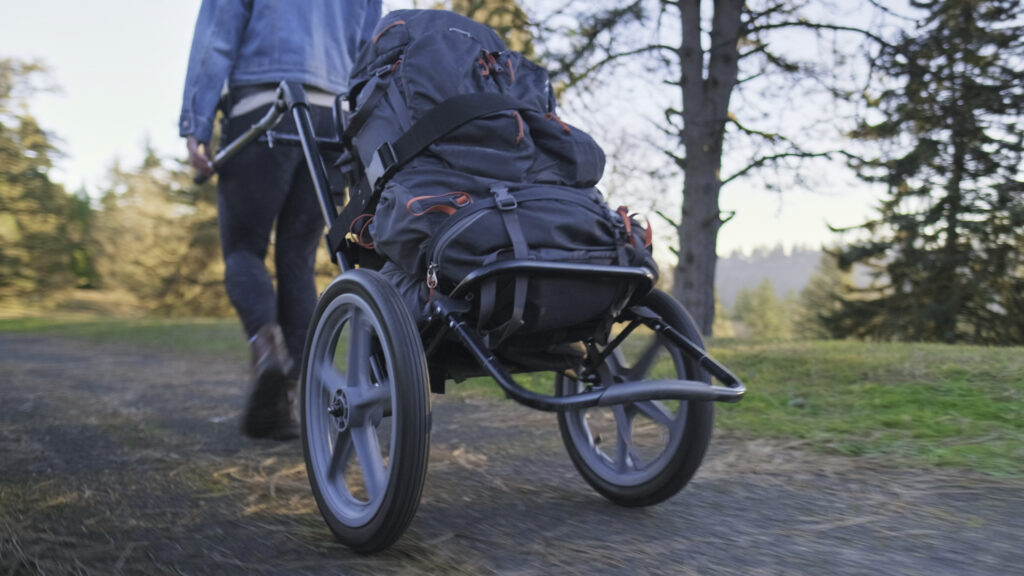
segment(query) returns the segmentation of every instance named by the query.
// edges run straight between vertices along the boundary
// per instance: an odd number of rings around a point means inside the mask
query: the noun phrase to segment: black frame
[[[642,324],[666,338],[724,385],[716,386],[693,380],[623,382],[610,387],[591,386],[585,391],[567,396],[544,395],[525,389],[515,381],[478,332],[466,322],[452,299],[463,296],[488,278],[500,273],[524,275],[566,276],[635,281],[635,293],[645,294],[652,289],[655,280],[650,271],[641,267],[623,267],[516,260],[508,260],[490,264],[473,271],[454,288],[447,298],[437,298],[431,303],[430,316],[421,328],[420,335],[430,339],[425,344],[429,359],[438,353],[438,343],[453,334],[485,372],[493,378],[509,397],[526,406],[545,411],[563,411],[658,399],[737,402],[745,395],[746,387],[739,379],[696,344],[645,308],[635,307],[623,314],[623,319],[631,322],[627,332]],[[303,150],[325,222],[329,228],[335,224],[339,216],[320,149],[349,152],[350,144],[340,139],[317,138],[313,128],[308,97],[300,84],[286,81],[279,85],[275,102],[265,116],[217,154],[213,162],[215,171],[245,146],[262,137],[271,146],[278,144],[301,146]],[[352,269],[357,256],[342,245],[332,254],[342,274]],[[277,134],[271,131],[285,113],[291,113],[298,135]],[[340,129],[344,120],[340,95],[335,102],[335,123]],[[615,338],[606,349],[605,355],[620,342],[622,338]],[[196,183],[204,182],[208,177],[196,176]]]

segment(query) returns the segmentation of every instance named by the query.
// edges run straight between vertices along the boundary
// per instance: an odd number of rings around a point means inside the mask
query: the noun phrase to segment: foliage
[[[673,293],[693,315],[702,333],[709,334],[713,324],[717,234],[731,216],[720,209],[719,199],[722,186],[767,167],[775,167],[803,159],[827,157],[840,151],[811,149],[800,140],[815,132],[802,126],[775,124],[780,110],[764,106],[765,101],[793,108],[804,104],[801,98],[778,99],[781,82],[821,89],[834,77],[822,72],[824,65],[805,62],[785,53],[776,39],[804,32],[812,43],[819,33],[856,32],[863,37],[876,38],[872,34],[841,23],[841,15],[823,14],[817,22],[807,15],[814,3],[808,1],[772,0],[745,2],[738,0],[695,1],[627,0],[565,3],[545,24],[547,59],[557,63],[556,85],[586,92],[603,84],[632,85],[643,79],[647,89],[638,97],[663,107],[663,115],[650,121],[662,131],[661,149],[683,175],[682,204],[678,219],[659,209],[658,214],[676,230],[678,244]],[[746,158],[738,168],[723,164],[724,150],[742,148]],[[733,105],[734,97],[763,88],[770,98],[746,97],[738,107]],[[629,107],[642,109],[638,102],[629,101]]]
[[[779,300],[770,280],[765,279],[757,286],[750,289],[744,288],[739,291],[733,310],[734,318],[741,323],[747,336],[759,340],[787,340],[793,338],[794,328],[793,323],[797,308],[796,302],[790,297]]]
[[[728,317],[725,307],[721,300],[716,293],[715,300],[715,319],[713,327],[713,333],[720,338],[732,338],[736,336],[735,328],[732,321]]]
[[[28,100],[40,91],[38,80],[46,75],[43,65],[0,58],[0,298],[38,300],[71,287],[89,287],[95,284],[96,275],[90,254],[92,215],[87,199],[68,195],[62,186],[51,181],[49,173],[58,152],[51,137],[37,122],[28,109]]]
[[[825,339],[834,336],[829,330],[826,319],[840,309],[842,292],[852,289],[851,273],[839,269],[837,256],[828,252],[822,252],[817,270],[800,293],[798,301],[797,311],[794,321],[794,334],[800,339]]]
[[[876,57],[874,84],[866,96],[872,115],[864,119],[852,136],[875,145],[881,152],[879,158],[853,163],[862,178],[888,186],[888,197],[880,204],[878,218],[860,227],[870,235],[839,253],[844,268],[858,262],[871,268],[875,281],[868,289],[847,289],[842,308],[829,316],[828,325],[833,334],[870,338],[1002,344],[1024,344],[1024,132],[1020,127],[1024,104],[1024,7],[1016,0],[936,0],[910,2],[921,14],[916,30],[904,33],[893,44],[884,46]]]
[[[448,9],[471,18],[492,28],[500,35],[509,49],[520,52],[529,58],[535,57],[532,35],[529,30],[529,19],[526,13],[515,0],[447,0]]]
[[[223,287],[223,276],[216,216],[215,188],[210,184],[195,186],[186,165],[161,159],[149,149],[139,168],[126,170],[115,164],[110,173],[110,185],[102,198],[96,226],[96,234],[99,246],[98,265],[103,287],[127,290],[142,302],[146,309],[167,314],[178,313],[199,316],[224,316],[232,312]]]

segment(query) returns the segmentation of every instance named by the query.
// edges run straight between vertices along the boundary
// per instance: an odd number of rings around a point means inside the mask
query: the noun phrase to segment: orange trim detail
[[[631,233],[631,221],[628,212],[628,207],[623,205],[617,208],[616,212],[622,220],[626,231],[626,235],[631,245],[635,247],[635,243]]]
[[[356,244],[366,249],[373,250],[374,246],[372,239],[364,239],[364,235],[368,234],[368,227],[374,218],[374,214],[362,214],[354,219],[350,225],[349,233],[354,233],[354,229],[357,223],[358,223],[365,218],[365,222],[360,227],[359,231],[356,235]]]
[[[518,111],[513,111],[512,113],[516,119],[518,124],[518,131],[516,139],[516,145],[520,144],[525,138],[525,129],[524,122],[522,117]]]
[[[571,129],[569,125],[560,120],[558,116],[551,112],[545,113],[545,119],[557,121],[560,126],[565,133],[570,133]]]
[[[454,214],[459,208],[472,204],[473,200],[471,196],[465,192],[459,191],[454,191],[438,195],[427,195],[415,197],[408,201],[406,207],[408,212],[414,216],[421,216],[430,213],[440,212],[450,216]],[[413,206],[417,202],[435,200],[438,202],[429,206],[422,210],[415,210]]]
[[[383,29],[372,39],[372,43],[376,44],[381,37],[389,30],[394,27],[400,25],[405,25],[406,23],[403,19],[398,21],[394,22],[389,25]]]

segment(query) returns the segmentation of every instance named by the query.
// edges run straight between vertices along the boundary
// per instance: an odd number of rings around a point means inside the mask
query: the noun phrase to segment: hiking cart
[[[495,261],[475,269],[450,289],[435,288],[423,317],[416,320],[395,286],[377,271],[384,262],[350,235],[340,234],[338,190],[331,190],[322,151],[342,153],[341,165],[352,158],[351,143],[343,141],[349,116],[342,96],[335,101],[336,137],[314,135],[306,95],[300,85],[284,82],[278,89],[276,102],[262,119],[216,155],[216,168],[257,138],[273,145],[299,145],[303,149],[329,233],[327,243],[341,272],[321,295],[309,330],[302,365],[300,406],[304,455],[312,490],[322,515],[339,540],[358,552],[369,553],[389,546],[406,530],[417,509],[427,469],[431,420],[429,392],[443,393],[447,379],[489,374],[509,398],[531,408],[556,413],[563,442],[577,471],[598,493],[623,506],[647,506],[670,498],[690,480],[702,461],[712,430],[713,401],[739,401],[746,389],[736,377],[705,353],[698,330],[680,303],[654,287],[655,278],[650,268],[545,261],[513,258]],[[544,348],[512,347],[513,339],[498,339],[477,329],[480,302],[523,280],[578,290],[582,280],[592,288],[613,286],[619,296],[612,309],[596,317],[580,317],[578,324],[543,333]],[[550,372],[551,394],[521,386],[511,373]],[[294,119],[297,134],[274,133],[271,128],[287,113]],[[377,150],[383,173],[394,168],[394,149]],[[523,317],[521,330],[530,337],[531,323],[543,322],[543,314]]]

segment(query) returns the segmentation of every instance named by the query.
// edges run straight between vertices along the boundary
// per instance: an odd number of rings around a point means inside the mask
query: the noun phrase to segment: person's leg
[[[310,177],[306,169],[296,172],[295,183],[279,216],[275,244],[275,262],[278,283],[277,304],[279,321],[289,353],[297,360],[301,360],[305,341],[306,332],[314,311],[317,295],[314,277],[315,257],[318,244],[323,235],[324,225],[314,193]],[[292,375],[297,377],[297,365]]]
[[[265,146],[255,143],[241,151],[220,169],[218,188],[218,214],[222,251],[225,264],[225,287],[230,300],[237,312],[248,337],[254,337],[261,327],[277,322],[276,296],[272,279],[264,263],[274,222],[287,196],[291,181],[291,170],[284,174],[282,159]],[[229,132],[233,134],[248,116],[230,122]]]
[[[278,320],[277,301],[273,283],[264,263],[273,225],[288,194],[296,164],[294,151],[271,150],[259,143],[254,143],[241,151],[221,168],[218,190],[218,211],[225,268],[225,284],[229,297],[241,320],[252,347],[254,382],[243,420],[243,430],[248,436],[287,439],[297,437],[297,427],[291,412],[290,383],[286,374],[293,364],[286,351]],[[228,142],[236,137],[263,114],[259,112],[233,119],[225,127]]]

